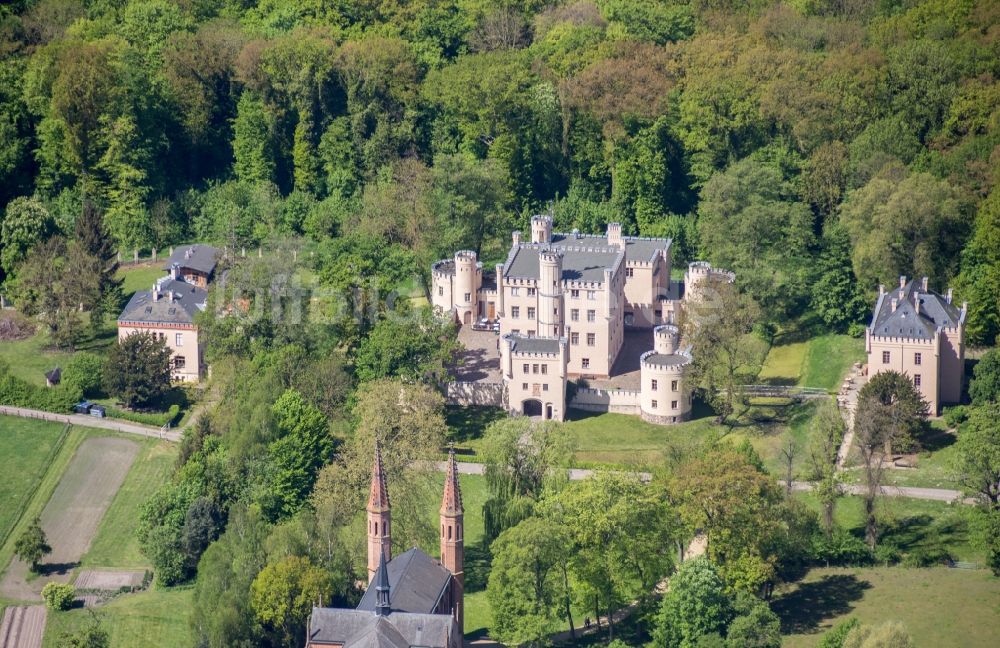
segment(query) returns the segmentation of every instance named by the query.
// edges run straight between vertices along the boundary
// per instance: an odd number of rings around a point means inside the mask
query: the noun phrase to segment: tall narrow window
[[[652,379],[651,382],[651,388],[652,390],[656,390],[658,386],[658,382],[656,379]]]
[[[921,365],[922,363],[922,354],[918,352],[914,354],[914,364],[917,365]]]
[[[921,386],[921,375],[916,373],[913,377],[913,382],[914,386],[919,387]]]
[[[180,333],[176,333],[175,336],[175,346],[179,346],[178,347],[183,345],[183,335]]]
[[[595,346],[596,342],[596,334],[592,333],[587,333],[587,345],[590,346]]]
[[[887,365],[890,361],[890,352],[888,351],[883,351],[882,354],[882,363]]]
[[[527,315],[528,319],[535,319],[536,309],[533,307],[528,307],[527,310]]]

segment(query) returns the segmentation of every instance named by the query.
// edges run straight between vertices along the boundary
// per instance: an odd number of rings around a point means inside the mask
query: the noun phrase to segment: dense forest
[[[895,284],[898,275],[925,276],[942,292],[951,284],[970,305],[969,340],[977,346],[993,342],[1000,326],[1000,200],[997,196],[1000,7],[986,0],[795,0],[784,4],[758,0],[602,0],[566,2],[535,0],[19,0],[0,7],[0,202],[4,208],[2,264],[9,283],[36,244],[54,233],[70,234],[85,201],[100,206],[106,230],[119,250],[150,249],[195,240],[246,248],[292,238],[313,243],[328,257],[398,249],[398,268],[426,275],[428,262],[465,246],[492,261],[530,214],[552,209],[558,228],[602,231],[606,221],[622,221],[628,233],[674,237],[677,262],[699,257],[733,269],[774,323],[809,312],[824,326],[843,330],[862,321],[878,283]]]
[[[426,289],[431,262],[467,247],[488,263],[502,259],[513,231],[538,212],[552,212],[557,229],[599,232],[615,220],[630,234],[673,237],[675,265],[700,258],[737,272],[739,291],[754,301],[759,338],[796,327],[861,334],[879,284],[894,285],[900,275],[929,277],[932,288],[969,302],[968,341],[975,346],[994,345],[1000,324],[1000,4],[992,0],[44,0],[17,0],[0,6],[0,262],[4,292],[23,312],[42,316],[56,345],[70,347],[85,334],[83,310],[96,330],[119,312],[122,299],[114,258],[195,241],[251,252],[242,262],[224,264],[236,316],[203,319],[212,373],[204,413],[187,431],[174,474],[144,505],[137,534],[161,587],[194,582],[192,632],[197,646],[301,645],[309,608],[316,598],[338,605],[356,603],[364,571],[363,512],[375,438],[383,443],[397,546],[435,546],[440,476],[412,459],[440,456],[450,429],[437,385],[455,348],[454,330],[404,299]],[[689,579],[749,590],[789,577],[811,556],[856,551],[829,519],[823,524],[783,497],[749,444],[711,449],[693,462],[666,466],[651,490],[620,476],[570,486],[546,482],[573,455],[557,429],[532,439],[518,421],[500,421],[482,439],[487,464],[525,468],[518,481],[486,472],[485,543],[469,550],[469,593],[521,578],[521,548],[535,547],[563,582],[534,635],[570,613],[570,598],[603,613],[651,591],[693,528],[709,529],[719,568],[692,566]],[[512,605],[516,597],[492,595],[494,635],[519,644],[532,612]],[[729,636],[777,626],[754,598],[726,603]],[[833,467],[842,426],[837,413],[825,416],[823,466]],[[734,516],[710,524],[698,516],[702,500],[717,498]],[[995,353],[977,383],[994,400]],[[592,526],[646,531],[598,539]],[[335,295],[347,297],[350,308],[326,312]],[[971,417],[985,431],[993,413]],[[484,555],[495,537],[493,571]],[[549,533],[555,519],[567,535]]]

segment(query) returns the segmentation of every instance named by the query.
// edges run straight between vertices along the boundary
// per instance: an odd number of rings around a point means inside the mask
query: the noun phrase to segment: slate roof
[[[653,352],[648,352],[641,355],[641,360],[648,363],[669,366],[679,366],[687,364],[692,361],[692,355],[684,353],[665,354]]]
[[[661,250],[669,250],[672,244],[672,239],[666,238],[656,238],[623,236],[626,246],[626,256],[628,260],[648,262],[652,260],[655,254]],[[615,250],[620,248],[608,244],[607,236],[602,234],[553,233],[551,237],[553,247],[578,246],[585,246],[589,247],[602,246]]]
[[[344,648],[444,648],[448,646],[450,637],[457,631],[454,619],[449,615],[418,614],[393,611],[390,615],[380,616],[371,611],[313,607],[310,619],[308,641],[318,643],[342,644]]]
[[[160,278],[157,282],[161,294],[158,300],[153,301],[153,291],[136,291],[118,318],[118,322],[132,322],[158,324],[191,324],[195,315],[204,309],[207,299],[207,291],[186,282],[172,279],[168,276]],[[175,293],[173,303],[169,298],[169,292]]]
[[[902,289],[903,297],[899,298],[900,288],[890,290],[880,297],[876,305],[870,327],[873,335],[884,337],[897,337],[927,340],[933,339],[939,327],[950,328],[958,325],[963,316],[960,309],[948,302],[947,298],[933,291],[924,291],[921,284],[911,279]],[[920,312],[917,312],[916,304],[917,294],[919,294]],[[892,310],[892,302],[894,298],[898,300],[896,310]]]
[[[562,263],[562,280],[602,283],[604,279],[604,269],[613,268],[618,259],[623,256],[620,248],[605,245],[601,246],[589,247],[571,247],[554,245],[550,247],[558,248],[563,252]],[[539,268],[539,252],[551,246],[544,244],[521,243],[512,250],[504,269],[504,277],[538,279],[540,275]]]
[[[513,342],[512,351],[516,353],[526,353],[537,354],[541,353],[550,354],[558,354],[560,351],[560,342],[559,338],[526,336],[511,333],[507,335]]]
[[[210,275],[214,270],[221,252],[218,248],[201,244],[182,245],[174,249],[163,270],[169,270],[174,263],[183,268],[189,268]]]
[[[438,562],[418,548],[415,547],[393,558],[387,564],[392,609],[406,612],[428,614],[435,610],[444,592],[452,577],[451,573]],[[357,609],[361,611],[374,612],[376,604],[376,592],[374,587],[368,587]]]

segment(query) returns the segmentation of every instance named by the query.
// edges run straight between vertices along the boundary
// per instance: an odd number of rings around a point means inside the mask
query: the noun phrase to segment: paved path
[[[837,470],[843,470],[853,444],[854,430],[854,421],[857,405],[858,393],[867,381],[867,377],[863,375],[861,367],[855,366],[844,382],[837,396],[836,401],[846,424],[845,434],[837,455]]]
[[[164,431],[160,428],[108,418],[97,418],[92,416],[76,414],[66,415],[30,409],[5,406],[0,406],[0,415],[6,415],[45,420],[55,422],[108,430],[177,442],[181,440],[181,433],[177,430]]]
[[[882,495],[948,502],[958,501],[969,504],[976,503],[973,498],[962,498],[962,492],[955,490],[930,488],[893,486],[883,486]],[[473,475],[484,475],[484,464],[468,462],[457,462],[457,467],[460,474]],[[593,476],[595,471],[591,469],[577,468],[570,468],[568,471],[570,480],[578,481],[587,479]],[[845,484],[841,487],[846,494],[858,495],[862,494],[864,487],[858,484]],[[793,485],[793,491],[807,491],[812,489],[814,485],[809,482],[801,482],[795,481]],[[651,473],[645,472],[634,473],[643,481],[647,482],[652,479]],[[436,462],[436,468],[443,473],[447,468],[446,462]]]
[[[0,627],[0,648],[41,648],[46,618],[46,608],[42,605],[9,607],[5,609]]]

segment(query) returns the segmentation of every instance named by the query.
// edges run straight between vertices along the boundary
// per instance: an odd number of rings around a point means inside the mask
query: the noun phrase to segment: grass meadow
[[[49,466],[65,440],[66,428],[63,424],[0,415],[0,472],[4,477],[0,482],[0,546],[4,543],[10,530],[38,488]]]

